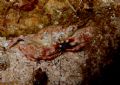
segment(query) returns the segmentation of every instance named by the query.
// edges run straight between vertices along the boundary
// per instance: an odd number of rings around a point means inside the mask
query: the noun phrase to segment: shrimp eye
[[[68,43],[70,42],[64,42],[60,44],[59,47],[61,50],[61,51],[65,51],[66,48],[70,48],[72,46]]]

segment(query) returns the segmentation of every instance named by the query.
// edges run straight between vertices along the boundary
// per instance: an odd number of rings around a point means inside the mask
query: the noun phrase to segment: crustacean
[[[91,27],[87,27],[80,29],[75,25],[71,26],[70,26],[66,28],[64,28],[61,26],[53,27],[49,27],[40,31],[38,34],[34,34],[26,36],[21,36],[12,40],[11,41],[8,46],[8,48],[10,48],[14,46],[16,44],[19,49],[28,59],[33,61],[46,60],[51,60],[55,58],[65,52],[70,51],[68,52],[72,51],[70,52],[78,51],[84,47],[85,47],[86,44],[91,41],[91,39],[93,36],[93,28]],[[20,44],[18,41],[22,42]],[[17,42],[19,43],[18,45]]]

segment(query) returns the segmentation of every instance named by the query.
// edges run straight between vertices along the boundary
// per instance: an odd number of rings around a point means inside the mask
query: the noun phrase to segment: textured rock
[[[119,0],[102,0],[96,1],[90,5],[90,0],[89,1],[83,0],[84,3],[81,3],[80,8],[80,10],[76,7],[80,5],[73,6],[78,1],[76,0],[65,0],[68,1],[64,3],[64,1],[60,0],[59,1],[51,0],[45,1],[41,0],[41,5],[39,1],[39,6],[37,6],[34,10],[29,13],[23,12],[22,17],[23,17],[17,25],[16,22],[18,20],[19,16],[17,16],[17,11],[19,10],[10,9],[7,15],[8,20],[6,22],[8,29],[3,29],[4,27],[2,22],[4,21],[3,18],[4,17],[0,17],[0,30],[1,35],[0,40],[0,85],[32,85],[39,84],[41,80],[45,80],[45,82],[49,85],[84,85],[88,85],[89,81],[92,79],[97,77],[100,73],[101,69],[103,69],[106,65],[111,63],[112,61],[112,57],[114,56],[111,56],[112,52],[118,48],[120,40],[120,23],[119,25],[120,19],[120,9]],[[77,38],[77,39],[80,43],[82,39],[78,39],[79,38],[78,34],[81,34],[81,29],[84,35],[84,33],[88,34],[84,31],[84,28],[88,27],[92,27],[92,28],[94,32],[88,31],[93,35],[94,35],[90,42],[84,45],[86,46],[76,52],[71,51],[73,52],[68,51],[64,52],[60,55],[56,55],[58,56],[56,58],[49,61],[40,60],[38,61],[32,61],[19,49],[19,45],[21,44],[30,45],[36,46],[36,50],[37,48],[40,51],[39,47],[44,46],[52,46],[50,42],[51,38],[48,38],[51,36],[46,36],[42,33],[46,32],[50,33],[58,31],[62,31],[63,29],[71,26],[71,24],[74,26],[78,26],[79,30],[76,30],[73,36],[71,37]],[[36,11],[40,10],[40,12],[43,12],[45,10],[43,9],[48,10],[48,17],[50,12],[51,16],[52,14],[52,22],[49,24],[53,25],[54,21],[63,23],[69,23],[68,25],[59,24],[59,26],[48,26],[49,30],[45,28],[44,29],[44,24],[48,24],[49,22],[48,18],[46,18],[46,12],[44,16],[43,17],[41,13],[38,17],[39,12]],[[62,13],[66,13],[67,12],[71,14],[72,18],[74,20],[72,12],[73,14],[76,10],[75,16],[80,17],[78,18],[74,18],[78,20],[76,22],[69,20],[71,17],[67,17],[68,19],[63,20],[63,22],[61,20],[59,21],[59,16],[64,16],[62,15],[61,15],[61,11],[62,7],[68,8],[71,11],[66,11]],[[14,37],[16,32],[18,32],[17,36],[25,33],[26,34],[25,38],[21,41],[18,40],[18,42],[15,41],[14,45],[9,48],[8,48],[10,41],[19,37]],[[40,27],[38,34],[33,32],[35,34],[27,34],[32,32],[25,31],[27,30],[35,30],[33,29],[37,27],[38,24],[38,28]],[[0,2],[0,16],[2,15],[3,5],[5,5],[3,0],[1,1]],[[59,40],[59,34],[53,34],[57,36],[55,36],[57,41]],[[54,14],[54,7],[55,9],[58,14]],[[66,36],[64,36],[63,40],[66,40]],[[67,32],[66,35],[69,35],[70,32]],[[48,8],[46,7],[53,7],[52,9]],[[10,34],[11,35],[12,33],[13,37],[11,38]],[[39,36],[38,39],[34,37],[38,36]],[[46,40],[42,39],[43,37],[48,40]],[[72,43],[73,47],[74,49],[74,43]],[[68,38],[72,36],[67,36],[67,38]],[[45,2],[46,5],[44,6],[43,6]],[[51,5],[50,4],[50,3],[55,3]],[[28,15],[30,17],[25,17]],[[58,29],[60,28],[58,27],[64,27],[62,28]],[[40,19],[40,21],[38,20],[36,19]],[[45,23],[40,22],[44,22],[45,19]],[[39,77],[35,76],[39,75]],[[20,28],[20,31],[16,31],[19,30]],[[63,15],[66,16],[66,14]],[[31,53],[33,53],[32,50]],[[55,4],[60,4],[58,5]],[[82,17],[80,16],[83,15]],[[5,37],[8,36],[7,38]],[[29,51],[28,49],[27,52]],[[37,41],[37,45],[36,44]]]

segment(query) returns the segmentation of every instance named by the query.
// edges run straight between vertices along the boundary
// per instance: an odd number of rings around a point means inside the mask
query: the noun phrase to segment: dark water
[[[120,46],[112,55],[113,63],[105,67],[104,68],[102,71],[101,75],[97,78],[92,80],[90,83],[90,85],[120,85]]]

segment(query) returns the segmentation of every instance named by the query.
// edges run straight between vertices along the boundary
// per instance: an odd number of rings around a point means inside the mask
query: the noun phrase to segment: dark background
[[[107,57],[112,56],[113,63],[112,63],[109,65],[105,66],[103,70],[100,72],[102,72],[100,76],[99,77],[94,79],[90,81],[89,85],[120,85],[120,47],[119,45],[118,49],[113,52],[112,51],[110,55],[107,55],[109,56]]]

